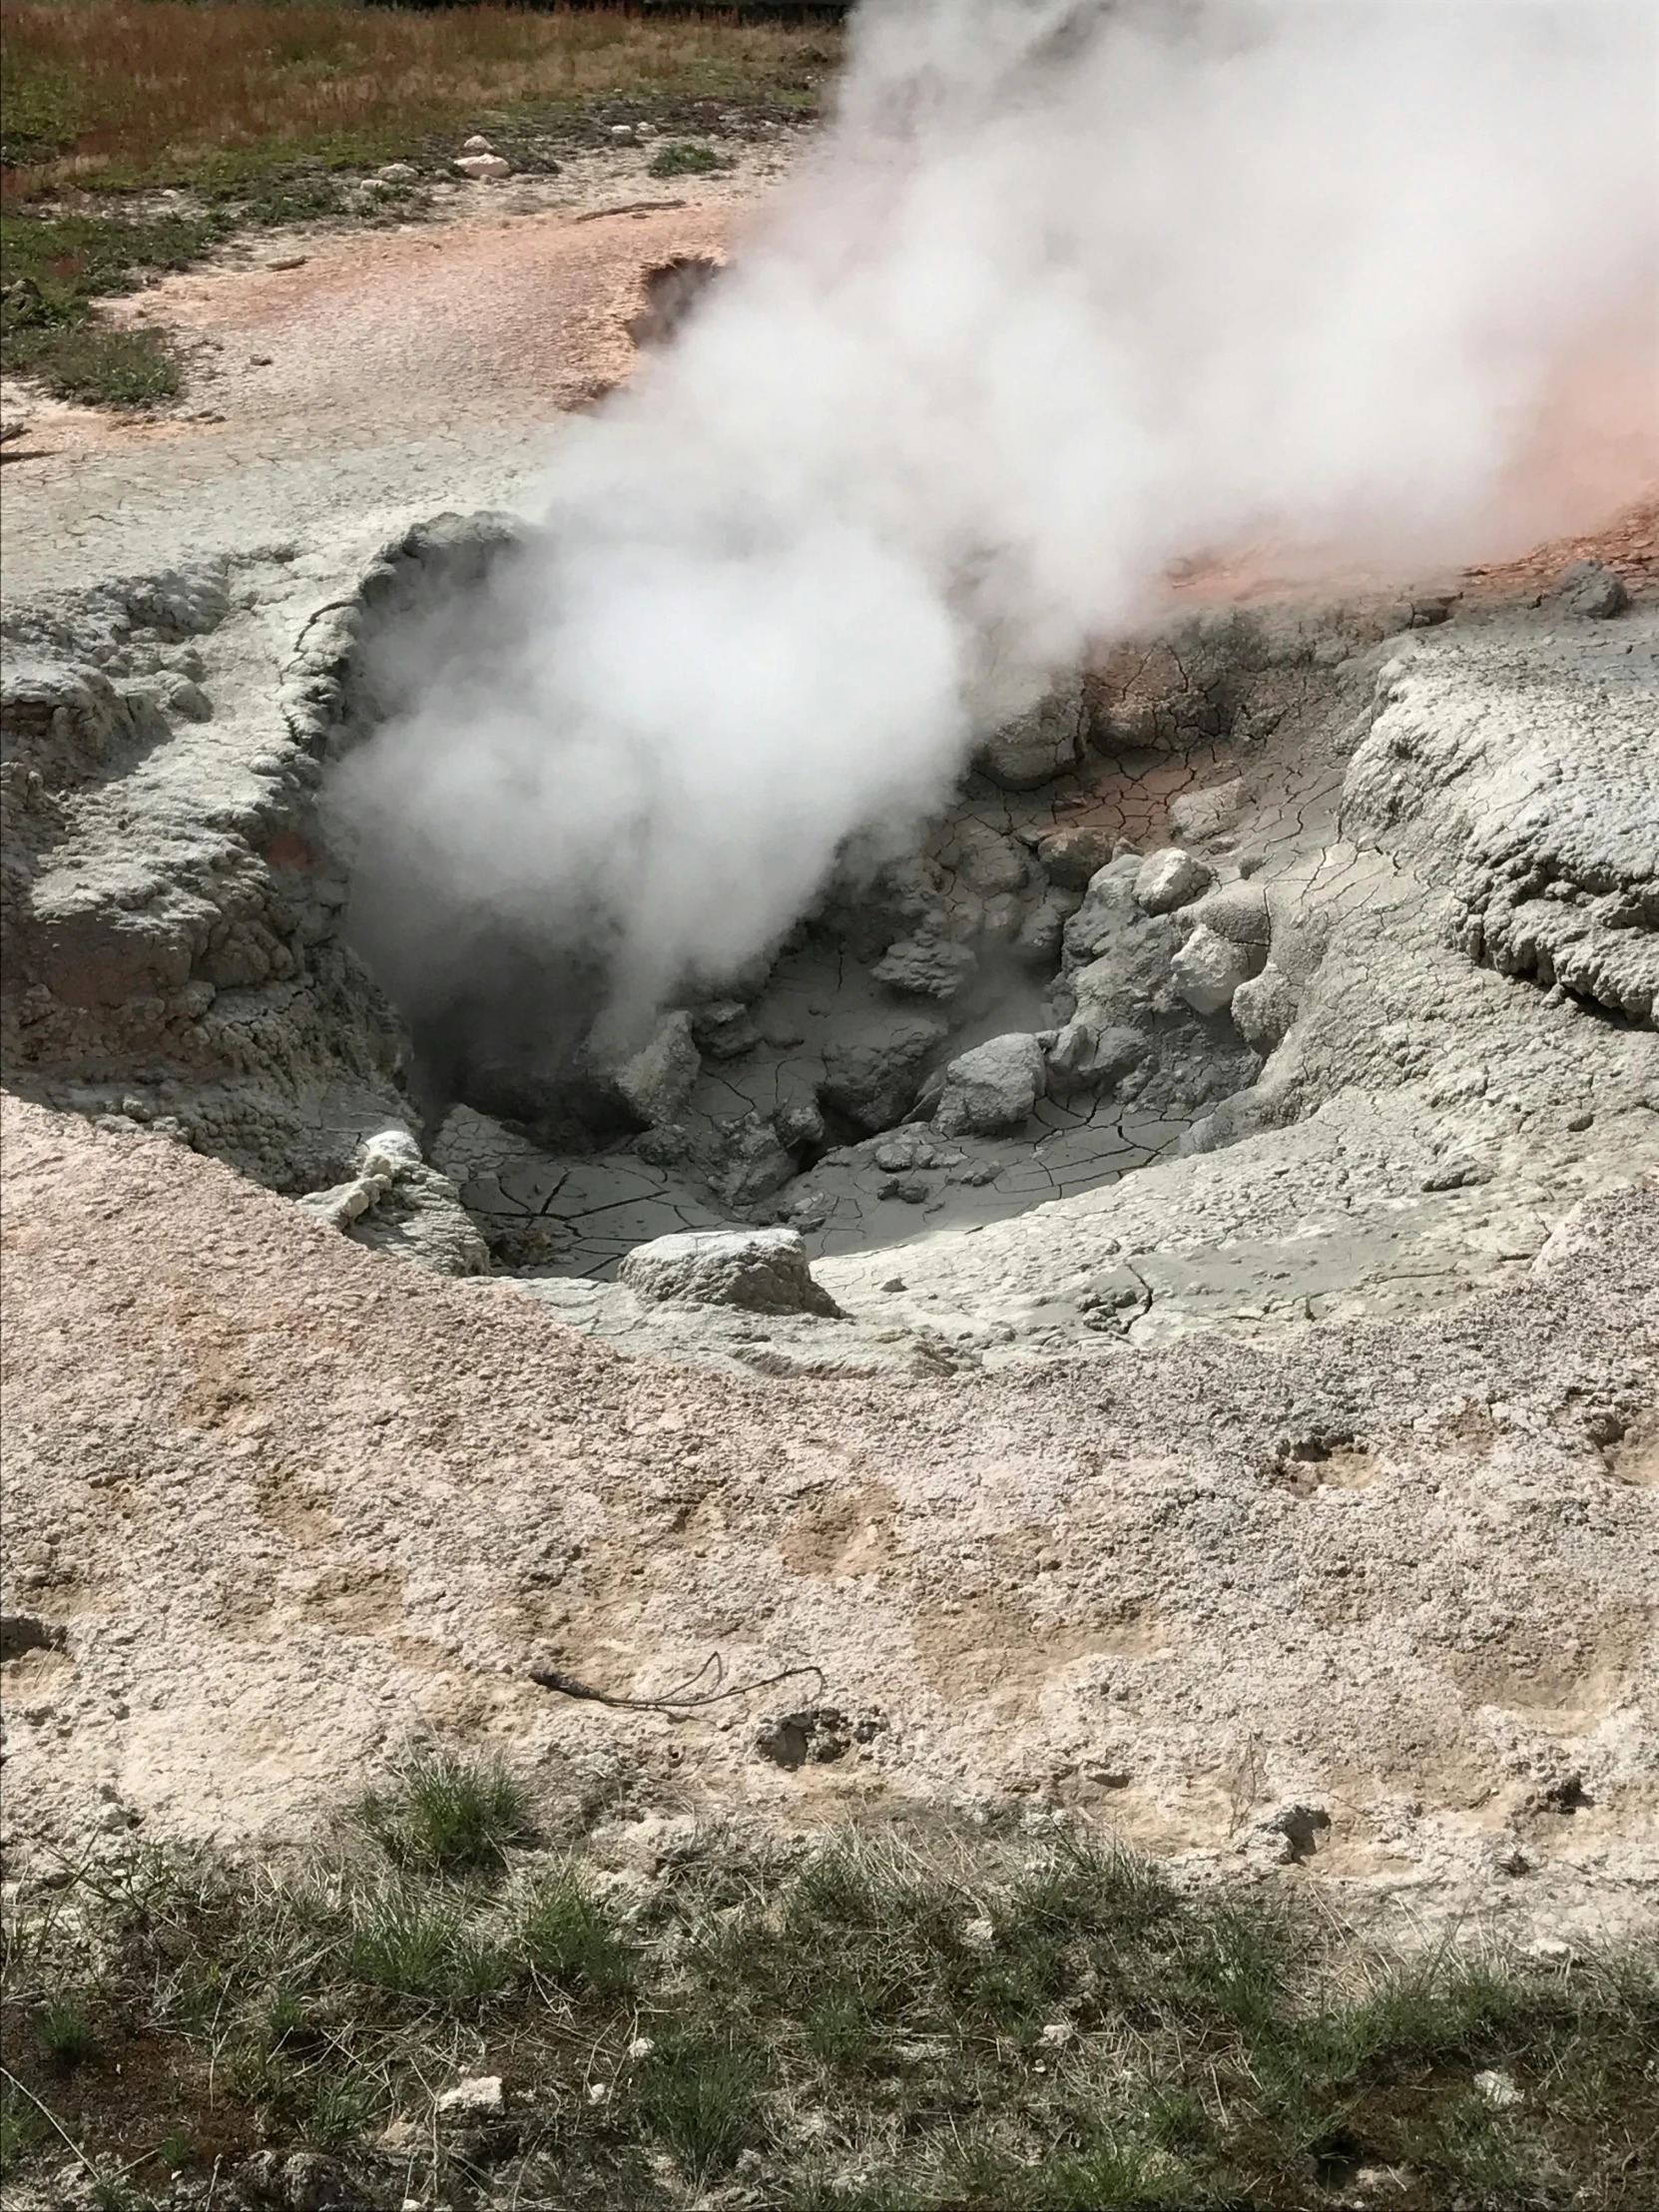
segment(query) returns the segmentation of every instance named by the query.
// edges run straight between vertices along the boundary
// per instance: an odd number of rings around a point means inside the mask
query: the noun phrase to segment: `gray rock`
[[[947,937],[925,933],[893,942],[872,971],[875,980],[888,988],[944,1001],[952,998],[972,975],[978,962],[970,948]]]
[[[1173,959],[1171,971],[1176,991],[1189,1007],[1203,1016],[1229,1006],[1239,986],[1249,978],[1250,960],[1248,950],[1202,924],[1192,932]]]
[[[710,1188],[723,1207],[742,1214],[781,1189],[797,1174],[797,1166],[771,1121],[755,1111],[726,1126],[722,1131],[719,1161],[709,1175]]]
[[[1608,619],[1624,612],[1630,603],[1628,591],[1621,578],[1601,561],[1585,559],[1572,562],[1563,573],[1557,588],[1558,599],[1563,611],[1574,616],[1592,619]]]
[[[756,1312],[837,1317],[839,1309],[813,1277],[801,1236],[791,1229],[769,1228],[746,1232],[712,1232],[667,1236],[637,1247],[624,1258],[618,1275],[622,1284],[648,1303],[684,1303],[737,1307]]]
[[[1121,1077],[1146,1059],[1151,1049],[1148,1039],[1135,1029],[1124,1025],[1098,1026],[1085,1018],[1077,1017],[1067,1024],[1047,1053],[1047,1066],[1052,1084],[1059,1088],[1103,1086]]]
[[[415,1260],[441,1274],[458,1278],[490,1273],[488,1247],[450,1179],[423,1159],[413,1138],[404,1130],[393,1128],[381,1132],[364,1144],[355,1176],[346,1183],[302,1197],[297,1203],[363,1246],[395,1258]]]
[[[957,822],[936,856],[954,885],[987,898],[1021,891],[1029,877],[1027,857],[1015,840],[971,816]]]
[[[1296,1020],[1298,1008],[1297,993],[1289,978],[1270,961],[1257,976],[1238,984],[1230,1005],[1233,1019],[1253,1049],[1265,1056],[1275,1050]]]
[[[1102,1028],[1118,1025],[1136,1026],[1147,1012],[1167,1000],[1173,959],[1181,943],[1182,929],[1172,916],[1147,914],[1133,895],[1138,861],[1131,854],[1095,876],[1083,903],[1064,931],[1065,960],[1074,1001],[1072,1010]]]
[[[1002,728],[980,746],[974,764],[992,782],[1005,790],[1033,790],[1075,770],[1083,756],[1088,721],[1082,678],[1074,677],[1054,690],[1034,708]]]
[[[826,1073],[819,1092],[822,1103],[868,1135],[879,1133],[901,1120],[915,1097],[925,1064],[949,1032],[941,1017],[917,1014],[867,1028],[859,1034],[830,1043],[824,1052]]]
[[[760,1032],[746,1003],[733,999],[708,1002],[693,1009],[690,1018],[691,1031],[696,1043],[709,1057],[719,1060],[737,1059],[757,1047],[761,1041]]]
[[[702,1061],[694,1037],[691,1016],[683,1010],[663,1018],[649,1044],[615,1071],[612,1081],[625,1103],[648,1127],[675,1122],[686,1106],[701,1074]]]
[[[1116,832],[1097,826],[1074,825],[1060,828],[1041,839],[1036,848],[1037,859],[1051,882],[1063,888],[1085,890],[1093,875],[1113,859]]]
[[[1149,914],[1162,914],[1179,908],[1201,895],[1215,883],[1215,870],[1199,856],[1172,845],[1148,855],[1138,866],[1133,890],[1138,904]]]
[[[1043,1051],[1035,1036],[1017,1031],[991,1040],[952,1060],[944,1070],[944,1080],[934,1117],[934,1127],[939,1136],[994,1135],[1018,1131],[1046,1090],[1046,1066]]]
[[[782,1144],[790,1150],[822,1148],[829,1140],[829,1133],[822,1113],[815,1100],[796,1100],[780,1108],[773,1116],[773,1125]]]
[[[1035,967],[1048,967],[1059,957],[1065,924],[1080,906],[1082,895],[1079,891],[1056,885],[1025,916],[1017,932],[1012,949],[1016,958],[1023,964]]]
[[[1195,840],[1203,840],[1219,836],[1235,826],[1240,813],[1243,795],[1243,779],[1234,780],[1196,793],[1185,794],[1171,803],[1169,814],[1170,829],[1178,835]]]
[[[1239,880],[1210,892],[1183,911],[1183,926],[1200,925],[1254,953],[1257,967],[1265,957],[1271,934],[1270,911],[1266,894],[1260,886],[1248,880]]]

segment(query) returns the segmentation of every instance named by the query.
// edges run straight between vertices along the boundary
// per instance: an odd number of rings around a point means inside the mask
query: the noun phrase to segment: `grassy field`
[[[840,55],[833,26],[645,16],[625,8],[526,10],[487,6],[412,11],[242,0],[18,0],[0,15],[4,185],[0,230],[0,341],[7,370],[33,376],[58,396],[133,405],[176,396],[183,372],[164,335],[106,328],[95,302],[155,272],[184,266],[236,229],[330,217],[376,220],[422,213],[420,194],[352,189],[364,172],[398,159],[439,165],[470,132],[485,130],[520,168],[551,168],[562,149],[603,139],[614,122],[648,117],[666,133],[667,159],[689,174],[717,160],[705,141],[728,116],[800,117],[814,113]],[[154,196],[171,189],[186,203],[158,214]]]
[[[650,1883],[622,1887],[537,1835],[538,1808],[512,1772],[429,1753],[342,1815],[335,1837],[298,1860],[132,1849],[61,1871],[8,1907],[0,2150],[15,2182],[78,2159],[104,2212],[162,2202],[263,2152],[327,2156],[370,2201],[652,2209],[713,2189],[726,2204],[810,2212],[1089,2212],[1109,2206],[1243,2212],[1345,2205],[1365,2169],[1398,2212],[1640,2207],[1659,2201],[1659,1967],[1651,1955],[1564,1955],[1544,1962],[1457,1949],[1407,1957],[1370,1949],[1270,1887],[1189,1893],[1113,1846],[926,1830],[839,1833],[807,1851],[765,1852],[713,1833],[687,1840]],[[444,2112],[442,2091],[473,2076],[500,2077],[501,2104]]]
[[[580,119],[599,107],[675,108],[700,101],[810,111],[839,48],[828,26],[646,17],[622,9],[534,11],[486,6],[413,11],[224,0],[205,8],[187,0],[16,0],[3,16],[4,156],[12,196],[233,182],[301,157],[366,166],[391,159],[434,134],[464,132],[524,111]]]

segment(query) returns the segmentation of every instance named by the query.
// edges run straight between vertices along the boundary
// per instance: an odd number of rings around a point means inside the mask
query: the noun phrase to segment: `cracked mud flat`
[[[44,552],[7,620],[7,1796],[12,1843],[66,1848],[94,1835],[290,1833],[414,1731],[509,1747],[582,1806],[620,1860],[658,1850],[669,1824],[720,1812],[787,1825],[917,1801],[1096,1820],[1203,1867],[1287,1864],[1429,1918],[1477,1907],[1555,1931],[1626,1926],[1654,1901],[1659,1086],[1659,563],[1648,509],[1601,543],[1633,603],[1596,617],[1553,591],[1564,553],[1445,592],[1173,602],[1162,630],[1103,655],[1039,728],[995,746],[900,859],[850,869],[769,967],[681,1010],[619,1125],[570,1129],[559,1083],[520,1049],[433,1092],[413,1026],[366,967],[354,858],[329,804],[335,766],[373,733],[375,633],[477,583],[521,527],[503,518],[408,529],[422,511],[522,495],[523,462],[493,446],[491,484],[451,468],[442,500],[342,502],[288,545],[243,535],[165,570]],[[632,1246],[681,1229],[793,1231],[837,1316],[655,1299],[615,1276]],[[554,1701],[526,1681],[534,1665],[648,1696],[718,1651],[735,1679],[811,1662],[823,1691],[684,1721]],[[995,1082],[948,1073],[1000,1039]]]

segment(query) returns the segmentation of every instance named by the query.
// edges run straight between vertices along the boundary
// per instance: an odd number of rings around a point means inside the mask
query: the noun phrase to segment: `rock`
[[[746,1004],[734,998],[708,1002],[693,1009],[690,1018],[691,1032],[698,1046],[712,1058],[719,1060],[737,1059],[755,1048],[761,1043],[761,1034]]]
[[[300,1197],[297,1203],[357,1242],[392,1257],[417,1260],[439,1273],[457,1278],[490,1273],[488,1247],[448,1177],[424,1160],[413,1138],[403,1129],[391,1128],[366,1141],[354,1176],[346,1183]]]
[[[623,1100],[647,1127],[675,1122],[686,1106],[702,1071],[701,1057],[694,1039],[692,1017],[683,1011],[668,1015],[661,1023],[648,1045],[615,1071],[612,1081]]]
[[[1322,1837],[1330,1831],[1331,1823],[1327,1809],[1316,1803],[1289,1801],[1269,1810],[1250,1825],[1241,1848],[1273,1866],[1300,1864],[1312,1857]]]
[[[1230,1005],[1233,1019],[1254,1050],[1266,1056],[1278,1046],[1297,1018],[1298,994],[1287,976],[1270,961],[1255,978],[1248,978],[1237,986]]]
[[[1030,872],[1026,856],[1014,839],[970,816],[956,823],[936,857],[956,885],[984,897],[1018,892],[1025,886]]]
[[[1041,1046],[1032,1034],[1015,1032],[990,1040],[955,1059],[945,1067],[943,1086],[934,1117],[934,1129],[942,1136],[1007,1134],[1019,1130],[1046,1089],[1046,1066]]]
[[[1074,676],[1024,715],[1003,727],[979,747],[974,765],[993,783],[1006,790],[1033,790],[1073,771],[1083,758],[1087,715],[1082,679]]]
[[[873,1145],[870,1155],[875,1166],[885,1174],[901,1174],[920,1168],[935,1168],[961,1159],[959,1154],[942,1152],[932,1133],[924,1127],[907,1127]]]
[[[1508,2072],[1497,2069],[1485,2069],[1475,2073],[1472,2078],[1472,2087],[1490,2107],[1496,2110],[1510,2109],[1524,2102],[1524,2094]]]
[[[452,166],[473,181],[501,181],[512,174],[511,164],[501,157],[486,154],[457,157]]]
[[[1200,925],[1253,953],[1253,965],[1259,966],[1264,959],[1271,935],[1271,917],[1266,893],[1258,884],[1241,879],[1210,892],[1183,910],[1183,926]]]
[[[1014,956],[1024,965],[1043,967],[1050,966],[1059,954],[1066,923],[1077,910],[1081,902],[1081,893],[1067,887],[1055,886],[1024,917],[1013,943]]]
[[[885,987],[943,1001],[952,998],[972,974],[977,964],[973,950],[949,938],[926,933],[895,941],[872,970],[874,979]]]
[[[745,1232],[718,1231],[672,1235],[635,1247],[622,1261],[618,1280],[647,1303],[685,1303],[737,1307],[756,1312],[838,1317],[839,1309],[813,1278],[801,1236],[791,1229],[771,1228]]]
[[[1200,841],[1218,836],[1234,826],[1241,810],[1244,781],[1240,778],[1201,792],[1186,794],[1173,801],[1169,810],[1170,829],[1178,835]]]
[[[382,167],[374,173],[376,181],[389,184],[400,185],[412,184],[418,181],[419,172],[413,165],[401,162],[393,162]],[[478,151],[488,151],[481,147]],[[469,151],[463,147],[463,152]]]
[[[435,2100],[435,2110],[440,2115],[469,2118],[483,2117],[499,2114],[504,2108],[502,2077],[486,2075],[466,2078],[439,2094]]]
[[[1102,1086],[1121,1077],[1147,1058],[1151,1048],[1148,1038],[1127,1025],[1111,1025],[1101,1028],[1083,1017],[1073,1017],[1045,1055],[1050,1078],[1058,1087]]]
[[[772,1118],[780,1142],[791,1151],[820,1149],[829,1142],[829,1133],[822,1113],[814,1100],[797,1100],[779,1109]]]
[[[753,1111],[726,1125],[722,1130],[721,1157],[709,1176],[710,1188],[724,1208],[741,1214],[778,1191],[797,1174],[797,1163],[781,1141],[773,1122]]]
[[[199,684],[186,677],[170,685],[166,692],[166,704],[175,713],[190,721],[203,722],[212,719],[213,711],[211,700]]]
[[[460,150],[461,154],[471,156],[492,154],[494,150],[492,143],[481,134],[474,134],[464,142]]]
[[[1182,928],[1171,916],[1146,914],[1133,895],[1138,862],[1130,855],[1096,874],[1083,902],[1064,930],[1064,957],[1075,1004],[1066,1012],[1084,1015],[1099,1029],[1115,1025],[1138,1026],[1146,1013],[1167,998],[1173,961],[1182,939]]]
[[[1180,908],[1211,888],[1215,880],[1215,871],[1204,859],[1173,845],[1148,855],[1138,866],[1133,890],[1137,902],[1146,913],[1161,914]]]
[[[313,2152],[300,2151],[285,2155],[266,2150],[249,2157],[236,2172],[244,2194],[256,2202],[282,2208],[282,2212],[353,2212],[365,2203],[365,2196],[338,2162]]]
[[[1628,591],[1621,578],[1600,561],[1586,559],[1572,562],[1562,574],[1556,591],[1563,612],[1580,618],[1607,619],[1626,611],[1630,603]]]
[[[948,1034],[948,1025],[937,1016],[918,1015],[898,1020],[827,1046],[824,1057],[826,1073],[818,1092],[822,1103],[866,1134],[875,1135],[900,1121],[915,1097],[924,1065]]]
[[[1202,925],[1194,930],[1175,955],[1170,969],[1176,991],[1189,1007],[1203,1016],[1229,1006],[1239,986],[1249,978],[1250,960],[1246,949]]]
[[[1063,888],[1084,890],[1094,874],[1112,860],[1116,833],[1103,828],[1078,825],[1059,829],[1041,839],[1036,848],[1037,859],[1052,883]]]

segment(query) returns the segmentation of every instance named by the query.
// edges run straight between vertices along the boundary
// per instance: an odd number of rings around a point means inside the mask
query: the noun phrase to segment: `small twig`
[[[773,1687],[786,1681],[810,1675],[816,1678],[822,1690],[825,1678],[822,1670],[813,1664],[789,1668],[754,1681],[723,1688],[724,1665],[717,1653],[676,1689],[657,1697],[631,1697],[614,1695],[558,1670],[532,1670],[530,1679],[549,1691],[575,1699],[596,1702],[616,1709],[677,1711],[695,1709]],[[713,1668],[717,1688],[691,1695],[692,1685],[702,1680]]]
[[[97,2168],[71,2136],[47,2105],[18,2077],[8,2068],[0,2064],[0,2074],[26,2097],[46,2119],[73,2153],[89,2176],[96,2182],[101,2178]]]

